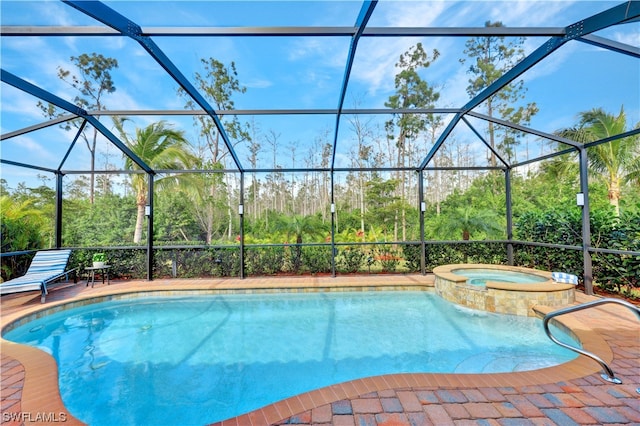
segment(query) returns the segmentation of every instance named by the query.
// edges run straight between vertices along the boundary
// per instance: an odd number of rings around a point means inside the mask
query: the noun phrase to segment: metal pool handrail
[[[549,326],[549,321],[553,318],[557,316],[582,310],[596,306],[609,303],[617,304],[628,307],[637,317],[640,321],[640,308],[626,301],[612,298],[606,298],[598,300],[564,308],[554,311],[545,315],[543,319],[543,324],[545,332],[550,339],[557,344],[563,347],[588,357],[599,363],[605,372],[600,375],[606,381],[617,384],[622,384],[621,380],[615,377],[613,370],[600,358],[594,354],[579,348],[572,346],[560,341],[552,335]],[[640,388],[637,390],[640,392]]]

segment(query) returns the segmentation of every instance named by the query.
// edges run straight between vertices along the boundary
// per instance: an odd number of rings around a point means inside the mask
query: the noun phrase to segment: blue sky
[[[202,70],[199,59],[212,57],[226,64],[235,61],[239,81],[247,90],[234,98],[237,109],[310,109],[337,108],[350,39],[346,37],[210,37],[154,37],[155,42],[189,79]],[[183,109],[185,100],[176,95],[177,85],[135,41],[122,37],[4,37],[0,40],[2,68],[69,101],[75,95],[57,76],[57,67],[71,69],[70,57],[95,52],[118,59],[119,68],[112,73],[117,90],[103,100],[109,109]],[[579,113],[597,106],[616,114],[624,104],[629,124],[640,122],[640,65],[636,59],[575,41],[567,44],[522,76],[528,89],[526,102],[536,102],[540,110],[530,126],[549,133],[575,123]],[[349,1],[303,2],[197,1],[193,2],[111,1],[105,3],[144,28],[178,26],[353,26],[362,3]],[[388,1],[379,1],[368,27],[434,27],[483,26],[486,21],[501,21],[508,27],[563,27],[621,3],[617,1],[483,1]],[[459,107],[467,103],[467,67],[460,63],[467,38],[403,38],[362,38],[359,44],[345,101],[345,108],[381,108],[394,90],[395,64],[400,53],[420,41],[428,52],[437,48],[441,55],[421,76],[441,91],[438,107]],[[278,165],[285,167],[307,167],[315,164],[313,145],[333,140],[335,116],[255,116],[256,137],[263,142],[258,167],[272,167],[272,154],[264,135],[278,135]],[[0,148],[3,159],[57,168],[74,135],[55,126],[2,141]],[[67,5],[57,1],[1,1],[2,25],[101,25]],[[0,121],[3,134],[45,121],[34,98],[2,83]],[[636,47],[640,45],[640,23],[609,28],[595,34]],[[349,166],[354,138],[346,116],[340,125],[336,166]],[[189,117],[143,116],[135,118],[133,124],[140,127],[164,118],[195,141],[197,137]],[[62,168],[72,170],[88,170],[88,152],[79,142]],[[2,175],[13,188],[18,181],[33,181],[36,171],[2,165]],[[106,163],[121,164],[121,154],[105,141],[99,142],[98,169]],[[457,143],[477,143],[465,128],[454,131]],[[549,37],[527,38],[524,47],[529,54]],[[529,155],[536,155],[550,148],[531,137]],[[235,147],[243,166],[249,167],[247,145]],[[380,129],[387,116],[378,116],[371,125]],[[110,118],[101,120],[112,129]]]

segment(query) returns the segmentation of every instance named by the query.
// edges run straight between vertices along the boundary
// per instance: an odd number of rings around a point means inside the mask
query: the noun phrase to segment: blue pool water
[[[468,278],[468,283],[474,285],[485,285],[487,281],[507,282],[512,283],[526,284],[546,282],[548,279],[540,276],[514,271],[474,268],[468,269],[455,269],[451,272]]]
[[[38,347],[54,356],[59,366],[59,383],[63,401],[71,413],[90,425],[138,424],[153,425],[201,425],[238,415],[296,394],[352,379],[389,373],[416,372],[482,373],[530,370],[562,363],[575,358],[575,354],[552,343],[544,334],[541,321],[533,318],[499,315],[457,307],[427,292],[341,292],[337,293],[299,293],[146,298],[98,303],[59,312],[27,323],[7,333],[6,339]],[[554,334],[570,338],[554,328]]]

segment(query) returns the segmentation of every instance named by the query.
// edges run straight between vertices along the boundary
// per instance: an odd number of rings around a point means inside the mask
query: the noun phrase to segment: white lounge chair
[[[66,249],[62,250],[38,251],[32,260],[30,265],[25,275],[0,283],[0,295],[21,292],[41,290],[41,302],[44,303],[47,293],[47,285],[63,277],[68,281],[70,273],[75,272],[75,268],[67,271],[66,267],[72,250]]]

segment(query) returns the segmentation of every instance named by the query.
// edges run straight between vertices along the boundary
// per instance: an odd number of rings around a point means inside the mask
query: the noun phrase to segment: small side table
[[[111,268],[111,265],[102,265],[104,266],[92,267],[86,267],[85,270],[90,272],[90,276],[87,277],[87,281],[86,286],[88,286],[91,280],[91,287],[94,288],[95,278],[95,272],[102,270],[102,282],[104,285],[105,277],[105,273],[107,278],[107,285],[111,284],[110,283],[109,272],[109,268]]]

